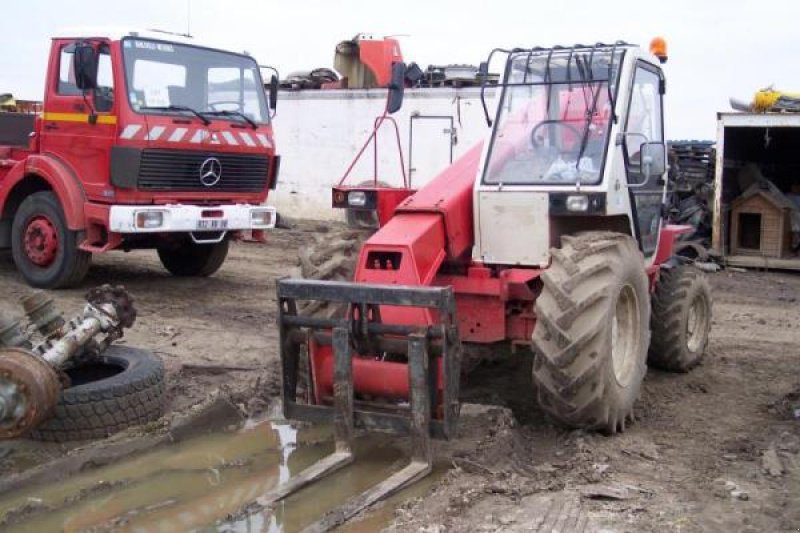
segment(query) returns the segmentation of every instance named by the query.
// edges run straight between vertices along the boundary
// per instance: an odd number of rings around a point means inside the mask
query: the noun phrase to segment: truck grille
[[[138,181],[138,188],[146,190],[175,191],[244,192],[260,192],[266,187],[269,161],[268,156],[205,152],[150,149],[144,149],[141,154]],[[212,185],[206,185],[214,181],[214,176],[209,176],[204,184],[201,180],[201,167],[211,158],[218,160],[221,170],[218,181]]]

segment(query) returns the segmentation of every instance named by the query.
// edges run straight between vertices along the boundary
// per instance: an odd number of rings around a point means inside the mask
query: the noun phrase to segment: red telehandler
[[[413,458],[406,468],[323,519],[319,527],[331,527],[373,502],[429,473],[431,465],[430,437],[454,436],[459,413],[459,385],[461,360],[473,347],[530,346],[534,354],[532,393],[547,416],[566,426],[614,433],[626,429],[648,365],[684,372],[699,362],[706,348],[711,322],[711,289],[701,274],[672,254],[675,238],[690,228],[668,224],[665,216],[667,173],[663,118],[665,44],[658,39],[649,52],[625,43],[493,51],[481,70],[486,74],[491,60],[504,56],[504,72],[494,94],[495,113],[488,138],[419,190],[384,196],[385,187],[336,187],[333,205],[351,209],[378,210],[379,229],[361,245],[352,281],[284,279],[278,283],[284,414],[290,419],[335,422],[336,452],[272,492],[267,499],[280,499],[322,475],[351,462],[354,427],[411,434]],[[403,88],[401,67],[389,88],[389,112]],[[336,313],[304,312],[310,302],[321,302]]]
[[[10,248],[17,268],[30,285],[41,288],[60,288],[78,284],[87,272],[93,254],[119,249],[156,248],[165,269],[178,276],[209,276],[219,269],[227,256],[229,239],[245,231],[258,238],[275,225],[275,209],[263,206],[269,190],[275,186],[279,166],[270,117],[277,93],[277,78],[273,78],[268,98],[257,62],[250,56],[200,46],[190,39],[157,32],[100,31],[65,32],[52,40],[42,114],[0,113],[0,250]]]

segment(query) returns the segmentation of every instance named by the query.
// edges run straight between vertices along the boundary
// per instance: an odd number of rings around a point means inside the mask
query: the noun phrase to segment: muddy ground
[[[460,531],[600,530],[623,531],[793,531],[800,529],[800,422],[794,415],[800,408],[800,274],[752,272],[720,272],[710,277],[714,291],[714,322],[709,353],[703,365],[686,375],[648,372],[636,420],[625,434],[612,437],[561,430],[545,421],[534,404],[530,381],[530,358],[521,354],[477,368],[461,387],[465,402],[500,406],[468,417],[457,441],[437,445],[437,454],[454,465],[426,497],[406,502],[396,510],[393,530]],[[184,412],[216,390],[231,397],[247,415],[261,414],[278,390],[275,279],[291,273],[298,248],[310,243],[317,230],[313,225],[274,232],[266,245],[243,243],[233,246],[228,263],[210,279],[180,279],[169,276],[161,267],[154,252],[110,254],[97,258],[82,288],[54,293],[60,308],[69,313],[80,309],[86,289],[102,283],[122,283],[134,294],[140,318],[124,342],[156,351],[168,370],[169,412]],[[0,311],[17,311],[16,300],[28,290],[15,271],[8,253],[0,253]],[[0,471],[5,475],[63,456],[71,447],[55,445],[41,448],[35,461],[14,461],[13,456],[0,458]]]

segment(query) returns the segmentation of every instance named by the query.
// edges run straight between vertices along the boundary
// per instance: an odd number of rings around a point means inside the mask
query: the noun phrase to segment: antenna
[[[187,29],[186,34],[191,37],[191,0],[187,0],[186,6],[187,10]]]

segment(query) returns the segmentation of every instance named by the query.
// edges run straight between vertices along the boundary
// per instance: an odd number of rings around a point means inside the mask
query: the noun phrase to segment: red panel
[[[402,62],[403,58],[398,41],[392,38],[387,38],[380,40],[358,40],[360,61],[368,67],[374,74],[379,87],[387,87],[391,79],[391,73],[392,63],[397,62]]]
[[[474,243],[473,232],[473,185],[478,171],[482,148],[482,142],[472,148],[460,158],[397,208],[397,213],[426,212],[434,212],[443,214],[446,234],[446,248],[449,260],[457,260],[470,251]]]
[[[354,278],[356,282],[421,286],[431,285],[433,279],[445,258],[444,245],[444,234],[441,216],[437,214],[398,214],[376,233],[363,245]],[[429,310],[418,308],[381,306],[382,321],[398,324],[416,324],[425,325],[435,323]],[[374,257],[382,257],[392,253],[401,255],[399,261],[394,260],[391,268],[386,268],[386,264],[382,263],[382,268],[376,268]]]
[[[693,228],[687,225],[670,225],[663,226],[660,232],[658,244],[653,264],[660,265],[666,262],[673,254],[674,244],[679,235],[691,232]]]

